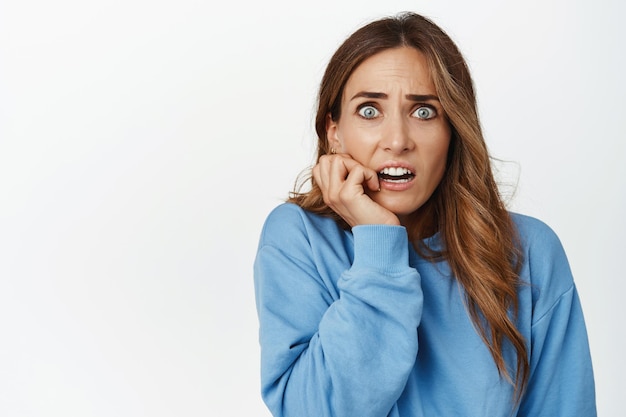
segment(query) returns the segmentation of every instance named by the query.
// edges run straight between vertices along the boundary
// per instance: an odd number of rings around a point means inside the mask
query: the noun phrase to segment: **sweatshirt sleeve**
[[[400,397],[415,361],[418,347],[417,332],[422,310],[422,296],[419,274],[408,265],[408,243],[406,230],[399,226],[370,225],[353,227],[355,257],[351,267],[342,273],[337,282],[338,295],[333,293],[318,272],[311,246],[317,244],[300,227],[290,232],[287,244],[281,246],[280,240],[262,238],[255,264],[255,285],[260,327],[262,396],[274,417],[329,416],[385,417]],[[265,235],[275,233],[266,224]]]
[[[530,252],[531,274],[535,276],[533,281],[541,280],[538,298],[535,306],[531,329],[530,352],[530,377],[527,389],[521,404],[518,416],[577,417],[596,417],[595,388],[587,334],[580,302],[565,253],[558,238],[549,228],[542,238],[541,246]]]

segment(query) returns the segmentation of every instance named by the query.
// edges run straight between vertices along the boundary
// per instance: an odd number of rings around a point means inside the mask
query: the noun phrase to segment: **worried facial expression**
[[[380,192],[366,192],[376,202],[396,214],[401,218],[416,211],[429,199],[444,175],[451,134],[451,130],[436,92],[425,56],[418,50],[407,46],[383,51],[367,59],[356,68],[346,83],[341,100],[341,114],[338,120],[327,119],[327,135],[330,146],[349,155],[359,163],[376,171],[380,181]]]

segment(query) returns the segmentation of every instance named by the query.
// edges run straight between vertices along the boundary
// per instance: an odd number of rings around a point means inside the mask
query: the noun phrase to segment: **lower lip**
[[[393,191],[404,191],[412,187],[415,177],[414,177],[409,180],[405,182],[396,182],[381,180],[379,182],[381,190],[383,189]]]

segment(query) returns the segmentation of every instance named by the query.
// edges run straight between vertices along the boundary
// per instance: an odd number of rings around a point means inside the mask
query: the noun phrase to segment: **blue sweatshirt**
[[[531,370],[529,384],[520,403],[515,405],[513,386],[499,374],[493,359],[470,319],[464,304],[464,293],[445,261],[433,262],[421,258],[409,244],[406,229],[401,226],[365,225],[343,230],[332,219],[312,214],[292,204],[282,204],[270,214],[263,228],[254,268],[256,300],[260,326],[262,397],[275,417],[490,416],[516,416],[583,417],[596,415],[594,383],[586,331],[578,296],[563,248],[552,230],[534,218],[512,214],[523,243],[524,264],[520,276],[526,284],[519,288],[519,314],[516,324],[526,341]],[[515,375],[515,350],[507,344],[504,353],[511,374]],[[426,241],[434,249],[441,246],[436,235]]]

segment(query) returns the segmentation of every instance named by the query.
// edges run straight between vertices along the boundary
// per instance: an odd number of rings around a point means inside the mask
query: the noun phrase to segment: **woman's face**
[[[341,114],[337,122],[328,118],[327,133],[329,144],[339,152],[348,154],[359,163],[378,172],[380,183],[380,192],[367,192],[374,201],[398,215],[401,221],[403,217],[414,212],[428,200],[440,182],[445,172],[447,155],[451,134],[451,130],[432,81],[425,56],[418,50],[407,46],[383,51],[367,59],[355,69],[345,85],[341,102]]]

